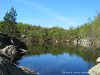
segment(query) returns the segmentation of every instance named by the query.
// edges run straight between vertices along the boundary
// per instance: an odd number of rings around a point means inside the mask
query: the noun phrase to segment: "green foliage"
[[[10,35],[18,35],[16,34],[17,32],[17,26],[16,19],[17,13],[16,15],[16,10],[12,7],[10,11],[11,12],[7,12],[4,17],[3,20],[4,18],[4,24],[1,25],[2,31],[2,32],[6,33]]]
[[[98,13],[98,14],[95,18],[92,23],[94,30],[94,31],[96,35],[96,37],[100,37],[100,13]]]
[[[84,24],[84,25],[80,27],[79,35],[83,38],[86,37],[90,36],[91,32],[91,25],[87,23]]]
[[[29,24],[17,23],[16,21],[17,17],[16,19],[17,13],[16,15],[16,10],[12,7],[10,11],[6,13],[4,17],[4,21],[0,21],[0,32],[2,32],[6,33],[10,35],[14,35],[16,36],[20,35],[20,38],[22,34],[26,35],[29,39],[30,37],[32,41],[36,41],[36,42],[40,41],[45,42],[52,42],[50,41],[54,42],[56,41],[60,42],[70,40],[68,41],[73,41],[74,39],[78,39],[79,37],[82,38],[87,38],[87,37],[91,39],[92,40],[94,41],[92,42],[99,41],[100,39],[100,13],[97,14],[97,16],[95,16],[94,20],[91,20],[89,17],[89,22],[86,23],[82,25],[75,28],[73,27],[71,27],[67,30],[62,28],[56,27],[48,28],[44,28],[40,26],[31,25]]]
[[[4,26],[4,21],[0,21],[0,32],[3,32],[4,31],[3,24]]]

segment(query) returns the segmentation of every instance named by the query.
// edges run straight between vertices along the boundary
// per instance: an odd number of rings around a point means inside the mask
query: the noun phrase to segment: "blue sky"
[[[65,29],[67,29],[71,26],[72,26],[76,27],[85,23],[88,22],[88,18],[92,17],[91,18],[93,19],[96,15],[99,10],[100,12],[100,0],[0,0],[0,20],[3,20],[3,18],[6,12],[10,10],[12,6],[15,8],[18,14],[17,17],[17,22],[21,22],[30,24],[35,25],[39,25],[43,27],[51,27],[56,26],[61,27]]]

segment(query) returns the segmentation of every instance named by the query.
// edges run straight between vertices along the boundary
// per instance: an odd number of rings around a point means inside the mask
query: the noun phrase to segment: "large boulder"
[[[2,45],[8,44],[12,44],[11,41],[11,37],[6,34],[2,33],[0,33],[0,40],[1,38],[0,43],[2,43]]]
[[[18,39],[14,37],[9,36],[6,34],[0,33],[0,48],[1,46],[0,51],[0,75],[37,75],[37,73],[32,71],[32,70],[29,69],[24,67],[17,66],[15,62],[20,58],[20,55],[17,53],[21,53],[24,52],[22,53],[26,52],[27,47],[26,47],[25,43],[22,42]]]
[[[14,36],[12,37],[6,34],[2,33],[0,33],[0,47],[3,48],[8,45],[13,45],[17,47],[18,48],[27,50],[27,46],[24,44],[26,43],[24,43],[15,37]]]
[[[100,57],[98,57],[96,61],[98,63],[100,63]]]
[[[27,47],[24,42],[21,41],[15,37],[11,37],[11,41],[12,45],[13,45],[21,49],[23,49],[27,50]]]
[[[100,63],[96,65],[90,69],[89,70],[89,75],[100,75]]]
[[[96,65],[90,69],[89,70],[89,75],[100,75],[100,57],[98,57],[96,61],[97,63],[97,65]]]
[[[10,58],[14,58],[18,53],[26,53],[26,50],[21,49],[17,48],[15,47],[17,46],[10,45],[8,46],[4,47],[6,48],[0,49],[0,54],[4,55]],[[17,49],[18,49],[18,50],[17,51]],[[19,51],[21,52],[18,52]]]
[[[17,50],[16,46],[10,45],[8,46],[4,47],[6,48],[0,49],[0,75],[37,75],[37,73],[32,71],[32,70],[29,69],[25,67],[15,65],[19,62],[16,62],[22,57],[22,53],[18,53]]]
[[[29,68],[21,67],[17,66],[10,61],[2,57],[0,57],[0,75],[37,75],[37,73],[32,71],[33,70],[27,69]]]
[[[11,58],[15,57],[15,56],[17,53],[16,47],[12,45],[7,46],[5,48],[1,49],[0,50],[0,54],[1,54],[9,58]]]

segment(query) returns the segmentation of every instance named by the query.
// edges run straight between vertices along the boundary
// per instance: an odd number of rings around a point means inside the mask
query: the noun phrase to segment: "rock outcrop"
[[[13,36],[13,37],[10,36],[6,34],[2,33],[0,33],[0,47],[2,48],[6,47],[4,46],[12,45],[16,46],[18,48],[27,50],[27,45],[26,47],[25,43],[21,42],[20,40]]]
[[[100,75],[100,56],[98,59],[97,57],[96,63],[97,61],[97,65],[96,65],[92,68],[89,70],[89,75]]]
[[[7,46],[5,48],[1,49],[0,50],[0,75],[39,75],[35,72],[34,72],[31,70],[25,67],[19,66],[16,65],[17,60],[21,58],[19,57],[22,56],[22,53],[18,53],[16,50],[16,47],[12,45]]]
[[[84,39],[86,38],[82,39],[75,39],[73,43],[75,44],[73,45],[78,45],[89,48],[90,46],[91,48],[91,41],[88,39]]]
[[[27,46],[25,45],[26,44],[22,42],[18,39],[14,37],[9,36],[6,34],[0,33],[0,75],[39,75],[35,72],[34,72],[31,70],[25,67],[19,66],[16,65],[17,60],[21,57],[19,56],[23,56],[21,55],[23,54],[26,52]]]
[[[100,57],[98,57],[96,61],[98,63],[100,63]]]
[[[17,56],[21,54],[21,55],[27,52],[25,51],[27,50],[21,50],[23,49],[17,50],[17,48],[15,46],[11,45],[7,46],[5,48],[1,49],[0,50],[0,55],[1,55],[7,58],[12,60],[13,58],[14,60],[15,56]],[[19,51],[21,52],[16,52]]]
[[[27,69],[29,68],[21,67],[17,66],[10,61],[2,57],[0,57],[0,75],[37,75],[37,73],[32,71],[33,70]]]

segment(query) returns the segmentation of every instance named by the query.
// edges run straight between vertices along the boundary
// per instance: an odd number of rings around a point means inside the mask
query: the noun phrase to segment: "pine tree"
[[[11,12],[7,12],[4,17],[3,20],[4,18],[4,25],[2,26],[4,30],[3,29],[4,33],[6,33],[10,35],[16,35],[17,33],[17,22],[16,21],[17,17],[16,19],[17,14],[15,9],[12,7],[10,11]]]

